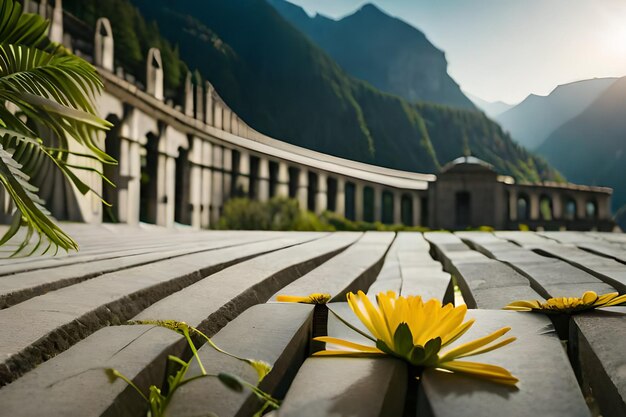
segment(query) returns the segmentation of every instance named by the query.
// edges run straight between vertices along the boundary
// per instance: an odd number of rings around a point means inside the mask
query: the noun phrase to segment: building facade
[[[109,209],[94,195],[82,196],[59,175],[47,176],[37,184],[52,213],[59,219],[89,222],[113,221],[134,224],[145,222],[171,227],[176,223],[207,229],[216,224],[227,200],[237,195],[264,201],[275,196],[297,198],[301,207],[319,214],[327,210],[357,221],[395,223],[439,229],[462,229],[485,226],[501,229],[517,229],[521,225],[543,229],[611,230],[614,226],[609,212],[611,189],[567,184],[516,184],[511,177],[500,176],[487,164],[472,157],[463,157],[445,166],[438,175],[402,171],[379,167],[335,157],[295,146],[261,134],[245,123],[221,98],[209,82],[194,82],[190,73],[186,80],[182,103],[177,104],[165,95],[163,85],[164,70],[159,49],[151,48],[147,54],[145,87],[136,82],[134,77],[115,65],[113,32],[109,21],[102,17],[92,29],[63,11],[61,0],[42,1],[24,0],[26,11],[39,13],[52,21],[50,37],[96,65],[106,89],[96,102],[101,115],[114,125],[102,141],[102,147],[120,163],[116,166],[98,167],[116,184],[116,188],[105,187],[97,174],[80,172],[81,179],[113,205]],[[90,160],[77,160],[81,164],[96,164]],[[4,202],[5,215],[12,209]]]

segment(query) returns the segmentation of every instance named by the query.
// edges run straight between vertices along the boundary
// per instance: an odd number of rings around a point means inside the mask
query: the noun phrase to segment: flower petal
[[[317,337],[313,339],[313,340],[344,347],[358,351],[370,353],[383,353],[375,347],[371,346],[364,345],[357,343],[333,337],[324,336],[322,337]]]
[[[509,327],[505,327],[496,331],[491,334],[459,346],[445,353],[440,359],[441,362],[445,362],[453,359],[461,355],[466,356],[475,350],[488,344],[497,339],[512,329]]]
[[[450,362],[441,363],[437,366],[440,368],[456,372],[464,373],[483,378],[499,383],[509,385],[515,385],[519,380],[515,377],[507,370],[505,368],[494,365],[473,362],[461,361],[448,361]]]

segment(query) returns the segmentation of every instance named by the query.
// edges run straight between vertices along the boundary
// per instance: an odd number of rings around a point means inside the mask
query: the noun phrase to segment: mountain
[[[540,146],[553,131],[566,122],[579,114],[588,106],[614,82],[617,78],[596,78],[558,86],[547,96],[530,95],[518,105],[494,118],[500,123],[504,130],[509,132],[516,141],[530,149],[535,149]]]
[[[471,94],[466,94],[469,99],[481,110],[485,112],[492,119],[503,113],[508,110],[515,106],[501,101],[491,102],[482,99],[478,97]]]
[[[543,155],[569,178],[575,182],[587,184],[609,186],[614,188],[613,209],[626,205],[626,76],[615,82],[580,114],[554,131],[538,150]]]
[[[389,16],[372,4],[367,4],[352,14],[340,20],[334,20],[318,14],[311,18],[302,8],[284,0],[267,0],[283,17],[304,33],[327,53],[347,72],[357,78],[368,82],[380,90],[397,95],[411,101],[424,101],[471,109],[475,108],[474,104],[464,95],[459,86],[447,73],[447,63],[444,52],[436,48],[419,30],[399,19]]]
[[[149,36],[162,36],[173,46],[190,69],[196,70],[213,84],[221,96],[240,117],[257,130],[290,143],[341,157],[394,168],[420,172],[436,172],[442,164],[460,155],[470,153],[493,164],[499,172],[527,180],[559,178],[558,174],[543,160],[528,152],[517,144],[481,112],[457,109],[424,103],[410,103],[396,96],[381,92],[365,82],[352,78],[328,55],[288,22],[272,7],[263,0],[206,0],[202,2],[157,0],[109,0],[115,7],[105,7],[104,2],[93,0],[66,0],[63,4],[79,17],[105,15],[111,19],[116,43],[122,41],[115,25],[123,15],[137,13],[154,29]],[[91,10],[87,16],[81,10]]]

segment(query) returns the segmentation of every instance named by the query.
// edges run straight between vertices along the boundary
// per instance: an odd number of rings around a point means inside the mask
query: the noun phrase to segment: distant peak
[[[385,14],[382,10],[373,4],[372,3],[368,3],[364,5],[358,10],[361,12],[374,13]]]

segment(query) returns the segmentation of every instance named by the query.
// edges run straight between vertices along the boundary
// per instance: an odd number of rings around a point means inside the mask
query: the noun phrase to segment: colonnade
[[[595,192],[587,191],[585,186],[575,186],[571,184],[552,184],[548,186],[508,186],[508,219],[513,222],[562,220],[566,221],[583,220],[605,219],[610,217],[610,194],[603,194]]]

